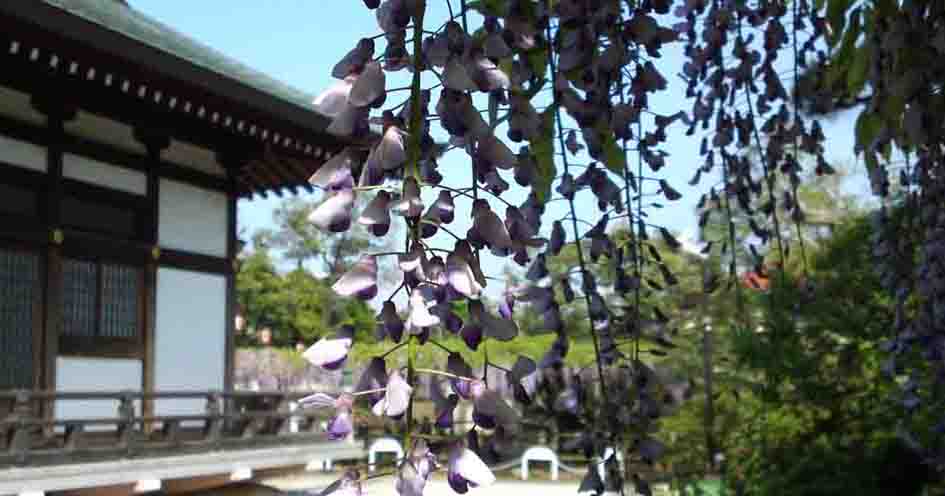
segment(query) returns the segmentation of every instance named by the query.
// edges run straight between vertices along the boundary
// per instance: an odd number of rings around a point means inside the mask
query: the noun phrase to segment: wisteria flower
[[[353,73],[360,72],[365,65],[372,59],[375,49],[375,44],[373,39],[369,38],[363,38],[358,41],[356,46],[350,51],[333,67],[332,74],[334,78],[341,79],[346,77]]]
[[[442,381],[434,380],[430,382],[430,397],[434,405],[435,419],[434,425],[441,429],[450,429],[453,425],[455,408],[458,404],[459,396],[454,394],[444,394]]]
[[[398,314],[395,306],[392,301],[385,301],[382,306],[382,309],[379,316],[380,321],[378,325],[381,332],[377,333],[382,337],[389,337],[394,343],[400,343],[404,329],[404,323]]]
[[[327,431],[329,439],[334,440],[340,440],[349,436],[353,430],[352,411],[354,399],[350,394],[342,394],[336,398],[323,393],[315,393],[315,394],[304,397],[299,400],[299,404],[304,408],[313,408],[334,407],[336,410],[336,415],[329,421]]]
[[[348,100],[350,104],[358,107],[373,106],[377,101],[385,96],[385,74],[378,62],[370,62],[365,65],[363,70],[357,78],[350,90]]]
[[[497,391],[486,389],[481,381],[473,381],[470,386],[470,394],[473,400],[473,419],[476,424],[484,428],[490,429],[500,426],[508,428],[516,428],[521,418],[519,413],[507,403]]]
[[[351,171],[355,164],[355,159],[354,152],[346,148],[339,153],[334,155],[327,161],[310,177],[309,182],[311,184],[329,191],[337,191],[345,189],[351,189],[353,186],[353,180]]]
[[[378,269],[375,257],[371,255],[364,255],[359,260],[349,271],[342,275],[339,279],[332,287],[333,291],[342,296],[353,296],[363,300],[369,300],[373,298],[377,295],[377,273]]]
[[[316,227],[322,230],[336,233],[346,231],[351,226],[352,210],[354,205],[355,193],[351,190],[341,190],[330,195],[311,212],[309,219]]]
[[[395,370],[390,372],[385,390],[384,397],[372,407],[372,411],[375,415],[380,416],[399,417],[407,410],[412,392],[412,388],[403,378],[398,371]]]
[[[342,477],[331,484],[317,495],[319,496],[363,496],[360,478],[360,474],[355,470],[348,469]]]
[[[460,494],[465,494],[470,487],[482,487],[487,486],[495,482],[496,478],[486,464],[472,451],[466,448],[460,441],[454,445],[449,454],[448,475],[447,479],[450,486],[454,491]]]
[[[361,375],[354,392],[368,396],[371,407],[383,398],[383,392],[377,392],[376,390],[386,388],[388,378],[385,359],[381,357],[373,357],[365,368]],[[376,391],[369,394],[365,392],[368,391]]]
[[[329,370],[336,370],[342,366],[346,359],[353,342],[353,329],[346,325],[344,329],[339,331],[335,338],[329,338],[323,337],[304,352],[303,357],[313,365]]]
[[[415,178],[411,176],[405,179],[403,185],[403,194],[400,200],[394,205],[393,210],[396,214],[406,217],[411,218],[419,217],[423,213],[424,205],[420,193],[419,187]]]
[[[439,324],[441,320],[435,315],[429,312],[431,305],[421,288],[414,288],[409,299],[409,315],[406,324],[408,330],[412,332]]]
[[[402,496],[423,496],[423,491],[428,480],[433,471],[436,467],[435,455],[430,451],[425,441],[421,439],[417,441],[407,457],[401,464],[395,482],[395,490]]]
[[[335,83],[317,96],[312,103],[317,112],[328,117],[334,118],[341,114],[348,106],[348,99],[354,84],[357,79],[357,75],[350,75]]]
[[[479,282],[470,264],[470,260],[473,256],[468,244],[464,243],[457,243],[457,247],[453,252],[448,255],[446,262],[446,269],[448,281],[451,288],[457,292],[467,297],[477,297],[484,287]]]
[[[367,206],[358,219],[358,223],[369,227],[370,231],[376,236],[385,236],[389,230],[391,223],[390,209],[391,195],[386,191],[379,191],[375,197]]]

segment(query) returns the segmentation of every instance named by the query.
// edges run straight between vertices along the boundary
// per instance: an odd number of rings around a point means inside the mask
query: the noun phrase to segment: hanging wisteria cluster
[[[419,496],[432,473],[445,466],[449,483],[458,494],[495,480],[482,458],[481,433],[493,443],[512,443],[521,432],[523,407],[550,417],[569,415],[580,427],[573,446],[582,448],[590,463],[580,491],[622,491],[626,482],[648,495],[648,483],[626,469],[633,463],[652,463],[666,450],[656,438],[657,420],[689,395],[688,382],[673,382],[642,359],[641,338],[670,347],[664,332],[672,319],[652,303],[653,296],[679,283],[659,253],[682,245],[666,227],[650,223],[647,210],[656,200],[677,201],[682,196],[660,173],[669,164],[662,146],[674,124],[698,141],[703,163],[693,164],[691,186],[714,180],[698,203],[702,228],[712,222],[725,226],[723,235],[708,233],[704,254],[717,249],[728,264],[728,282],[740,314],[744,313],[736,265],[743,250],[761,273],[798,257],[806,275],[803,226],[806,213],[797,193],[809,167],[817,175],[834,173],[824,156],[824,133],[818,120],[805,117],[800,75],[810,67],[824,64],[844,35],[845,10],[806,0],[556,0],[443,0],[449,16],[432,20],[426,0],[363,0],[375,16],[381,35],[359,40],[331,72],[337,82],[315,100],[316,109],[333,119],[327,131],[374,145],[348,148],[330,159],[310,180],[326,193],[310,220],[322,230],[341,233],[357,222],[379,237],[392,235],[391,223],[402,223],[407,236],[401,252],[367,254],[332,286],[337,294],[370,300],[378,296],[377,271],[380,257],[393,257],[403,283],[381,304],[377,336],[395,343],[388,352],[371,360],[353,393],[306,397],[305,405],[335,409],[328,436],[339,439],[351,434],[354,404],[364,401],[374,414],[404,421],[407,452],[394,471],[398,493]],[[940,376],[943,363],[941,239],[941,147],[930,146],[940,136],[921,125],[931,121],[911,99],[903,123],[865,122],[859,146],[871,159],[871,181],[878,194],[887,195],[890,183],[877,159],[895,139],[900,149],[918,151],[902,179],[924,231],[919,264],[903,263],[915,250],[896,239],[889,212],[882,210],[877,252],[888,264],[886,281],[899,300],[896,336],[889,349],[899,357],[920,343]],[[430,338],[435,327],[460,336],[469,349],[486,353],[488,340],[510,341],[519,335],[514,309],[525,304],[542,316],[542,328],[557,335],[544,357],[522,357],[504,367],[484,359],[485,367],[505,370],[512,392],[496,390],[455,351]],[[435,376],[431,389],[438,427],[452,427],[459,402],[473,404],[473,426],[455,439],[433,439],[416,432],[412,404],[419,373]],[[671,42],[681,46],[686,60],[679,72],[692,103],[688,110],[665,115],[654,112],[651,99],[670,84],[655,62]],[[565,307],[587,318],[596,356],[592,373],[565,379],[562,366],[570,344]],[[482,267],[486,251],[526,268],[526,286],[509,287],[495,308],[484,296],[485,289],[499,280]],[[307,360],[326,369],[342,368],[354,335],[345,327],[333,338],[323,338],[305,353]],[[877,38],[872,66],[862,68],[877,85],[874,96],[901,89],[878,64],[900,55]],[[443,352],[443,370],[419,369],[414,364],[420,346]],[[351,471],[325,491],[360,495],[361,474]],[[565,252],[576,256],[577,266],[556,274],[548,263]],[[914,408],[926,383],[916,377],[906,383],[905,396]],[[747,219],[755,245],[736,237],[735,218]],[[564,216],[547,222],[546,206],[559,201],[567,206]],[[907,301],[919,294],[922,307],[916,318],[905,318]],[[459,212],[469,211],[471,227],[464,234],[453,227]],[[708,270],[703,285],[707,293],[723,285],[720,276]],[[410,85],[390,89],[387,77],[405,73]],[[454,167],[467,167],[463,172],[440,170],[439,163],[448,152]],[[403,290],[407,312],[399,312],[394,297]],[[524,188],[528,199],[517,205],[508,199]],[[798,306],[787,311],[792,326],[804,310]],[[786,327],[770,323],[772,344]],[[608,488],[599,477],[599,464],[605,464]],[[469,309],[465,320],[455,311],[459,304]],[[453,179],[469,175],[469,185],[457,185]],[[888,26],[886,37],[905,35]],[[355,202],[367,204],[355,219]]]
[[[675,202],[681,195],[665,180],[653,175],[665,166],[667,153],[660,149],[669,126],[678,121],[693,125],[687,114],[655,115],[649,108],[649,98],[669,84],[652,62],[679,33],[658,23],[658,16],[669,13],[668,1],[562,0],[551,3],[531,0],[445,1],[450,17],[431,22],[425,0],[364,0],[375,16],[382,35],[360,40],[331,71],[337,82],[314,101],[318,111],[332,118],[328,131],[343,137],[380,138],[368,149],[349,148],[330,159],[310,180],[326,194],[309,219],[322,230],[341,233],[357,221],[377,236],[389,235],[392,222],[402,222],[407,234],[402,252],[367,254],[332,286],[337,294],[369,300],[377,297],[378,258],[394,256],[404,282],[381,304],[377,337],[396,343],[385,355],[371,359],[352,394],[310,396],[302,403],[336,410],[327,434],[336,440],[351,434],[353,405],[363,399],[375,415],[404,420],[408,455],[396,463],[396,488],[402,495],[419,495],[441,459],[447,460],[448,482],[459,493],[495,480],[483,461],[478,434],[488,431],[491,443],[513,442],[521,431],[523,405],[549,416],[570,415],[583,427],[574,442],[590,459],[581,491],[604,491],[597,465],[605,464],[610,489],[622,492],[626,480],[646,495],[649,486],[640,476],[624,474],[616,459],[652,463],[666,450],[654,436],[656,420],[688,396],[688,382],[673,383],[641,360],[640,339],[670,321],[661,310],[647,304],[650,295],[678,283],[658,252],[681,247],[667,228],[649,223],[645,209],[656,195]],[[506,368],[484,359],[486,366],[504,370],[518,406],[505,401],[509,392],[492,389],[457,353],[430,338],[436,326],[460,336],[470,350],[483,350],[488,339],[508,341],[519,335],[513,311],[521,303],[540,313],[544,329],[558,334],[544,357],[520,357]],[[437,427],[451,427],[460,400],[473,403],[473,424],[465,435],[434,442],[416,432],[411,404],[419,373],[449,379],[431,382]],[[564,379],[562,364],[571,344],[562,313],[564,304],[582,300],[579,312],[589,320],[596,358],[594,375]],[[526,268],[527,285],[508,289],[499,305],[493,309],[482,294],[489,283],[498,280],[482,270],[483,249]],[[322,338],[304,354],[311,363],[329,369],[342,367],[353,342],[352,329],[342,328],[334,338]],[[437,163],[448,152],[465,154],[472,181],[469,185],[452,185]],[[443,370],[418,369],[413,362],[421,345],[444,351]],[[578,266],[564,274],[552,273],[547,262],[567,249],[577,254]],[[360,475],[352,470],[325,492],[360,494]],[[549,201],[567,202],[567,214],[543,230],[542,217]],[[461,201],[468,206],[472,226],[463,234],[450,229]],[[388,89],[387,74],[407,72],[412,83],[406,88]],[[509,202],[510,179],[530,192],[523,204]],[[406,295],[406,316],[400,315],[393,299],[402,290]],[[406,365],[390,367],[398,350],[406,350]],[[368,204],[356,219],[351,216],[359,197]],[[456,304],[468,307],[465,321],[454,311]],[[575,206],[591,197],[596,211]],[[410,92],[404,100],[394,102],[397,90]],[[468,26],[473,14],[482,22],[474,29]],[[611,236],[617,228],[628,234],[619,240]],[[453,248],[442,249],[444,236]]]

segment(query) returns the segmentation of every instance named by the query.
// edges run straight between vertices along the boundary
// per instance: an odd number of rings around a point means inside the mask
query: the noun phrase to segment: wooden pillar
[[[230,264],[230,269],[226,275],[226,317],[224,390],[229,391],[234,388],[235,365],[235,338],[236,328],[235,324],[237,300],[236,295],[236,284],[237,258],[239,250],[237,235],[237,212],[238,190],[237,177],[240,169],[246,162],[246,154],[225,154],[219,153],[218,160],[227,172],[227,259]]]
[[[144,145],[147,151],[147,199],[149,203],[147,241],[153,246],[152,255],[144,269],[144,315],[142,366],[142,391],[146,393],[155,391],[155,347],[157,299],[157,281],[158,261],[160,253],[158,236],[159,222],[161,153],[169,147],[170,139],[167,132],[135,128],[135,138]],[[154,401],[146,396],[142,403],[142,411],[145,416],[154,415]],[[150,431],[151,425],[146,423],[145,430]]]
[[[47,118],[45,142],[47,154],[46,195],[42,213],[49,230],[49,243],[44,257],[45,279],[43,286],[42,339],[37,341],[42,342],[41,367],[33,370],[39,377],[38,383],[44,390],[56,390],[56,363],[59,352],[59,341],[62,319],[62,258],[61,245],[63,241],[60,216],[60,208],[62,197],[63,144],[65,140],[64,123],[76,117],[76,108],[60,100],[34,97],[31,104]],[[53,405],[42,405],[42,414],[48,418],[52,417],[54,413]]]

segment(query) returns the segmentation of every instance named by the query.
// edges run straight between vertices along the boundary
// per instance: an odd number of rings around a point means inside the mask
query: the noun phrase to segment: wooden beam
[[[249,162],[243,170],[252,177],[260,184],[264,186],[264,189],[271,189],[279,198],[283,198],[283,194],[281,190],[280,180],[273,175],[266,169],[264,164],[258,160],[254,159]]]
[[[160,173],[163,167],[161,153],[169,147],[171,141],[168,133],[159,131],[135,128],[135,138],[145,145],[148,157],[146,168],[147,172],[148,228],[146,241],[154,245],[155,254],[159,252]],[[144,267],[142,279],[143,286],[142,299],[143,312],[139,313],[142,317],[142,392],[153,392],[155,388],[156,354],[155,350],[157,301],[157,260],[152,256]],[[145,416],[153,416],[155,412],[153,398],[147,397],[142,400],[142,411]],[[143,427],[148,434],[152,430],[153,423],[146,423]]]

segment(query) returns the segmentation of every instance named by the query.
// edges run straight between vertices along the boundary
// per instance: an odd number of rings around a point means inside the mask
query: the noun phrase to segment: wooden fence
[[[290,411],[290,403],[309,392],[253,392],[241,391],[79,392],[19,391],[0,391],[0,404],[5,404],[5,414],[0,414],[0,467],[73,463],[121,457],[143,457],[291,443],[315,443],[328,442],[320,421],[332,412]],[[57,418],[54,414],[57,401],[108,401],[114,403],[114,416],[94,418]],[[184,415],[153,415],[151,405],[160,400],[204,400],[203,412]]]

